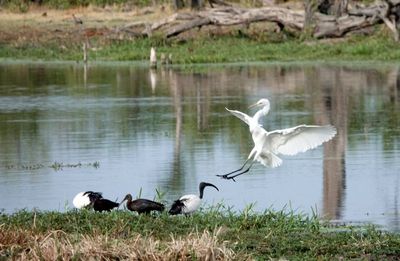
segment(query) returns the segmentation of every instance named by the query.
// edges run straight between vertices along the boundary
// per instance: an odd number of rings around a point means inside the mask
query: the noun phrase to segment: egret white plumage
[[[209,186],[213,187],[218,191],[220,190],[214,185],[210,183],[205,182],[201,182],[199,185],[199,192],[200,192],[199,196],[193,194],[185,195],[181,197],[173,203],[170,210],[169,209],[169,214],[173,215],[182,214],[190,214],[194,212],[200,207],[205,187]]]
[[[96,211],[110,211],[110,210],[119,206],[119,204],[113,201],[106,199],[103,198],[101,192],[85,191],[87,192],[81,192],[76,195],[73,200],[73,204],[76,208],[80,209],[85,208],[92,208]]]
[[[336,128],[331,125],[320,126],[314,125],[301,125],[294,127],[280,130],[276,130],[268,132],[262,126],[259,121],[263,116],[267,115],[270,109],[270,104],[269,100],[264,98],[249,107],[259,106],[263,107],[255,113],[253,117],[239,111],[226,109],[232,114],[247,124],[252,135],[254,146],[244,164],[238,169],[223,175],[216,175],[225,179],[231,179],[235,181],[234,178],[249,171],[255,161],[259,161],[262,165],[274,168],[280,166],[283,160],[276,155],[280,154],[287,155],[292,155],[312,149],[332,139],[336,134]],[[247,169],[243,170],[252,157],[253,158]]]

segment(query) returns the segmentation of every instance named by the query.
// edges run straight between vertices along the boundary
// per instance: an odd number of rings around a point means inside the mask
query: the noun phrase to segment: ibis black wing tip
[[[182,209],[184,206],[184,205],[182,201],[178,199],[179,200],[175,200],[172,205],[169,211],[167,212],[171,215],[177,215],[182,213]]]

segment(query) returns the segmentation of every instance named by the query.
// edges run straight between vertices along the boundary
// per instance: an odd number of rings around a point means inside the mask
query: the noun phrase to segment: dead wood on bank
[[[118,30],[135,36],[149,37],[154,33],[162,34],[165,38],[173,37],[190,30],[212,25],[219,26],[250,25],[251,23],[264,22],[276,23],[280,29],[287,28],[300,32],[304,31],[306,18],[312,20],[309,30],[312,37],[317,38],[324,38],[341,37],[351,32],[359,31],[380,24],[384,23],[391,31],[395,40],[399,40],[398,26],[400,11],[400,0],[385,0],[366,6],[361,6],[357,5],[347,8],[347,12],[338,17],[333,15],[328,15],[316,12],[310,16],[305,10],[309,12],[308,7],[303,10],[296,10],[283,7],[242,8],[236,7],[226,6],[199,11],[187,12],[178,12],[170,16],[153,23],[138,22],[125,25]]]

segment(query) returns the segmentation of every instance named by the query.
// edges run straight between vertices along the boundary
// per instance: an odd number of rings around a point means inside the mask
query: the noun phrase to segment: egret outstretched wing
[[[334,126],[328,125],[324,126],[306,125],[301,125],[291,128],[281,130],[277,130],[269,132],[265,130],[259,122],[262,117],[268,114],[270,107],[270,103],[268,99],[260,99],[254,106],[261,106],[262,108],[255,113],[253,117],[239,111],[226,109],[232,114],[244,122],[249,125],[249,129],[254,143],[254,146],[247,159],[242,166],[238,169],[222,175],[216,175],[226,179],[230,179],[235,180],[235,178],[249,171],[255,161],[259,161],[262,165],[274,168],[280,166],[283,160],[278,157],[279,154],[292,155],[312,149],[333,138],[337,132]],[[247,163],[253,158],[250,164]]]
[[[269,145],[269,150],[274,153],[278,153],[286,155],[292,155],[312,149],[331,139],[336,135],[336,130],[334,126],[328,125],[323,126],[305,125],[300,125],[295,127],[281,130],[276,130],[268,133]]]
[[[231,110],[227,108],[225,108],[225,109],[238,118],[244,122],[248,125],[250,125],[250,123],[252,119],[252,117],[251,117],[246,114],[236,110]]]

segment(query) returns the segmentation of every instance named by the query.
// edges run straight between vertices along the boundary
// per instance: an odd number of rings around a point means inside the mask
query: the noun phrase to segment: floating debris
[[[72,163],[64,163],[55,161],[50,165],[46,165],[41,163],[29,164],[11,164],[3,166],[7,169],[26,170],[36,170],[46,168],[51,168],[55,170],[56,171],[62,170],[64,168],[72,168],[91,167],[96,168],[96,169],[100,167],[100,163],[97,161],[89,163],[83,163],[79,162],[74,164]]]

